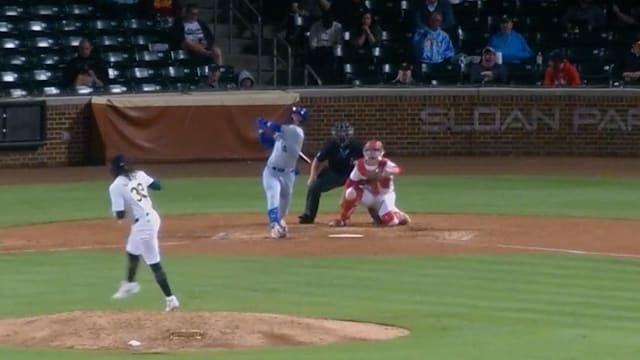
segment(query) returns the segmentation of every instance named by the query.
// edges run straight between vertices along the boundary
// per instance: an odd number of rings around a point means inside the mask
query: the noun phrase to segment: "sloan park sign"
[[[561,107],[556,107],[543,109],[533,108],[527,109],[511,108],[506,110],[498,107],[483,107],[473,107],[470,118],[466,110],[464,116],[457,108],[427,107],[420,113],[421,127],[425,132],[500,132],[510,130],[534,131],[538,129],[557,131],[562,128],[576,132],[589,129],[629,132],[635,129],[640,129],[640,108],[622,109],[605,109],[593,107],[578,107],[571,109],[562,109],[564,118],[561,118]]]

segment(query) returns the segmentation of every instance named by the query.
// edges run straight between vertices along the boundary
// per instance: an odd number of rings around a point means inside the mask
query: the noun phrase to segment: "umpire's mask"
[[[349,123],[345,121],[342,121],[335,123],[332,129],[332,134],[335,139],[342,145],[346,145],[353,135],[354,131],[353,127]]]

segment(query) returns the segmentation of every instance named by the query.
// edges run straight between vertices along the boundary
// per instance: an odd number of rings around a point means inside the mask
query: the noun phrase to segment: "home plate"
[[[361,234],[330,234],[329,237],[336,238],[359,238],[365,236]]]

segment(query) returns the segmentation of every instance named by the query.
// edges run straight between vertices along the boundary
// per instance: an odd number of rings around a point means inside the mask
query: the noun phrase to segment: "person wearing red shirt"
[[[545,72],[544,85],[549,86],[561,87],[564,86],[581,86],[581,81],[580,76],[575,66],[567,60],[559,53],[555,53],[551,55],[549,62],[549,66]]]

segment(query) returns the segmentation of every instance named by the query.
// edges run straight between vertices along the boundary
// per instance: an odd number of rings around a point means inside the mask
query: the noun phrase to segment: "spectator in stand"
[[[139,4],[141,13],[143,17],[150,18],[154,19],[160,17],[168,17],[172,18],[177,19],[181,18],[182,14],[182,8],[180,0],[139,0]]]
[[[368,7],[364,4],[364,0],[332,0],[330,8],[335,20],[340,23],[345,31],[353,31],[357,30],[360,23],[360,19],[359,15],[365,11],[369,11]]]
[[[544,86],[552,87],[575,86],[581,86],[581,81],[580,76],[575,66],[570,63],[560,52],[557,51],[550,54],[549,65],[545,73],[544,82]]]
[[[309,57],[309,62],[315,71],[316,70],[323,81],[329,83],[334,83],[336,80],[334,52],[334,47],[343,43],[343,29],[341,24],[333,20],[333,15],[329,12],[325,12],[322,16],[321,20],[313,24],[310,30],[309,39],[310,52]]]
[[[524,37],[513,29],[513,21],[509,16],[505,16],[501,19],[500,28],[500,32],[496,33],[490,38],[488,46],[494,49],[502,54],[502,63],[518,63],[531,58],[532,53]]]
[[[249,71],[245,70],[242,70],[238,75],[238,86],[240,90],[247,90],[253,88],[255,84],[255,80],[253,76]]]
[[[311,18],[312,20],[316,20],[320,18],[322,14],[323,10],[319,0],[292,0],[290,6],[290,15],[294,15]]]
[[[223,62],[222,53],[220,49],[214,45],[215,38],[207,24],[198,19],[199,11],[196,5],[192,4],[188,4],[185,8],[184,15],[181,19],[174,22],[171,32],[174,40],[174,45],[185,50],[193,57],[207,63],[212,61],[220,66]]]
[[[640,83],[640,39],[638,39],[633,42],[630,52],[625,59],[622,76],[625,81],[626,82],[638,84]]]
[[[636,0],[629,0],[625,1],[618,1],[614,2],[611,6],[611,11],[609,12],[612,16],[612,26],[619,28],[633,28],[637,29],[640,28],[640,3]]]
[[[103,61],[93,51],[91,43],[87,38],[83,38],[79,43],[78,48],[78,54],[66,64],[63,75],[63,86],[68,88],[81,86],[98,87],[103,87],[108,79],[108,75],[107,68]]]
[[[506,84],[508,80],[508,76],[506,68],[503,65],[496,62],[496,50],[490,47],[483,48],[481,63],[473,64],[469,70],[470,76],[470,82],[473,84]]]
[[[399,85],[414,85],[415,81],[412,75],[412,66],[405,62],[400,65],[396,78],[392,80],[392,84]]]
[[[429,24],[428,28],[418,29],[413,36],[413,42],[417,55],[417,61],[421,63],[440,63],[450,58],[454,55],[454,50],[453,45],[447,33],[441,29],[442,20],[442,16],[439,12],[430,13]]]
[[[222,75],[220,70],[220,66],[216,64],[211,64],[209,65],[208,66],[207,77],[203,85],[207,88],[213,88],[217,89],[222,87],[220,81]]]
[[[603,27],[606,23],[606,17],[602,8],[592,2],[594,0],[578,0],[578,4],[570,6],[562,19],[563,24],[568,27],[579,27],[583,28],[586,27],[590,29],[595,29]]]
[[[382,31],[380,27],[372,23],[373,19],[371,11],[365,10],[361,16],[360,24],[360,28],[354,30],[354,34],[352,38],[353,45],[357,48],[361,48],[365,47],[372,48],[377,46],[380,42]]]
[[[417,0],[417,7],[415,10],[415,26],[416,30],[424,29],[428,27],[431,15],[436,12],[440,14],[442,23],[441,28],[448,32],[452,30],[455,25],[455,19],[451,3],[447,0]]]

